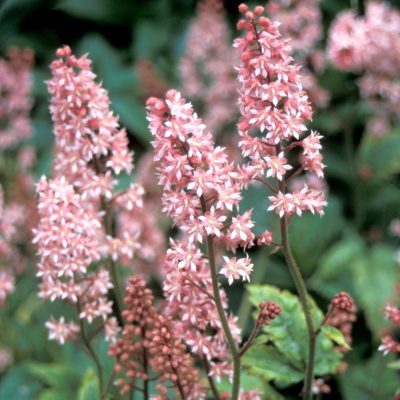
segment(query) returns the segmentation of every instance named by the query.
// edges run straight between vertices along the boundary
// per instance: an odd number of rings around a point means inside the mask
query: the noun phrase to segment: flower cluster
[[[353,307],[353,301],[349,294],[345,292],[341,292],[337,294],[336,294],[332,300],[331,301],[331,305],[332,307],[342,311],[351,310]]]
[[[15,276],[24,270],[26,262],[24,255],[19,247],[25,240],[25,212],[23,204],[13,201],[5,203],[4,198],[4,193],[0,185],[0,306],[4,304],[7,296],[14,291],[15,283]]]
[[[385,334],[381,339],[381,344],[378,349],[378,350],[382,351],[385,355],[389,353],[400,353],[400,342],[396,341],[390,334]],[[400,308],[392,305],[387,305],[385,309],[385,315],[386,319],[390,321],[394,326],[400,326]]]
[[[91,264],[100,260],[101,256],[101,226],[100,215],[92,210],[84,208],[81,197],[65,179],[61,177],[48,181],[45,177],[38,182],[39,203],[38,208],[40,223],[35,233],[34,241],[38,244],[40,260],[37,274],[41,279],[39,296],[44,299],[53,301],[57,299],[66,300],[77,307],[79,318],[84,319],[89,323],[99,316],[105,321],[111,313],[112,304],[106,297],[109,290],[112,286],[108,271],[100,268],[95,272],[89,273],[88,269]],[[47,327],[52,328],[54,332],[62,332],[53,334],[50,330],[50,337],[59,340],[62,344],[65,339],[63,332],[68,331],[69,325],[65,325],[62,320],[61,328],[54,322]]]
[[[327,325],[330,325],[335,327],[341,331],[347,343],[351,346],[352,340],[352,329],[353,325],[356,320],[356,315],[357,309],[355,305],[353,300],[349,294],[345,292],[341,292],[336,294],[331,301],[328,312],[326,322]],[[344,353],[348,351],[349,347],[339,346],[338,350]]]
[[[248,180],[263,180],[274,176],[278,181],[280,189],[269,198],[271,203],[269,210],[273,210],[282,217],[296,213],[300,216],[304,210],[323,214],[323,208],[326,204],[323,192],[313,190],[304,185],[301,190],[286,193],[287,172],[293,168],[289,161],[289,151],[297,147],[303,148],[300,160],[300,169],[292,174],[298,175],[303,169],[322,178],[324,166],[320,152],[322,136],[313,131],[307,136],[301,138],[307,129],[305,125],[306,121],[311,119],[312,111],[306,93],[302,90],[299,71],[299,67],[295,65],[290,55],[290,48],[279,32],[278,24],[261,15],[264,11],[263,7],[256,7],[252,13],[246,5],[241,5],[240,10],[246,17],[238,22],[238,29],[245,29],[246,35],[235,40],[234,45],[240,51],[241,65],[237,68],[240,85],[240,96],[239,100],[241,116],[238,126],[240,138],[239,145],[244,156],[251,160],[243,166],[243,173]],[[256,131],[261,132],[261,136],[255,136]]]
[[[128,141],[125,129],[119,129],[118,119],[109,108],[110,102],[107,92],[95,80],[96,76],[92,71],[90,66],[91,62],[86,55],[76,58],[66,46],[57,50],[56,54],[59,58],[51,64],[52,79],[47,82],[51,100],[50,109],[54,126],[57,154],[54,164],[54,168],[57,175],[62,175],[79,187],[81,193],[88,198],[96,198],[103,196],[110,198],[115,181],[112,177],[112,173],[118,174],[123,171],[130,173],[133,167],[132,161],[133,157],[128,148]]]
[[[223,10],[223,2],[219,0],[202,0],[198,6],[197,15],[190,25],[186,45],[186,52],[180,62],[180,72],[182,83],[182,92],[204,108],[202,117],[207,126],[214,134],[221,133],[222,129],[231,123],[236,111],[236,97],[237,85],[233,67],[235,55],[231,48],[228,28]]]
[[[149,343],[150,365],[155,372],[162,373],[158,379],[161,383],[157,385],[157,389],[161,392],[160,400],[167,399],[167,394],[168,388],[162,384],[171,381],[178,390],[180,394],[181,398],[190,400],[205,399],[205,392],[200,383],[200,378],[199,373],[195,366],[193,357],[186,351],[186,346],[182,343],[180,332],[175,330],[175,324],[171,317],[167,317],[159,315],[154,323],[154,334]]]
[[[147,222],[143,217],[139,219],[143,205],[143,188],[138,184],[133,184],[123,192],[114,193],[115,177],[123,171],[130,173],[133,167],[133,156],[128,147],[128,139],[124,129],[119,129],[118,119],[110,109],[110,101],[107,93],[95,80],[95,74],[91,71],[90,62],[86,55],[76,58],[67,45],[55,52],[59,58],[51,64],[52,79],[47,82],[51,100],[50,109],[52,116],[56,141],[56,152],[54,167],[56,177],[52,181],[42,178],[38,184],[40,224],[35,231],[35,240],[38,244],[40,259],[38,275],[42,279],[39,296],[52,301],[57,299],[66,300],[76,308],[79,318],[90,324],[97,318],[102,321],[107,339],[113,340],[116,322],[111,318],[113,302],[107,298],[109,290],[113,288],[108,269],[114,269],[116,261],[128,264],[140,247],[140,239],[151,240],[142,233]],[[93,269],[92,264],[100,262],[105,257],[110,257],[107,270],[104,264]],[[137,220],[135,224],[123,225],[116,215],[123,215],[124,221]]]
[[[2,124],[0,130],[0,149],[5,149],[13,146],[19,142],[30,137],[32,128],[29,115],[32,105],[30,94],[32,84],[31,79],[31,72],[33,61],[33,52],[29,49],[24,49],[10,48],[7,55],[7,59],[0,59],[0,120]]]
[[[364,72],[358,83],[363,97],[367,100],[374,115],[369,124],[369,131],[374,135],[384,135],[391,128],[391,119],[397,118],[397,108],[399,100],[400,86],[400,43],[399,39],[400,31],[400,12],[383,2],[370,1],[366,4],[364,17],[357,17],[353,11],[345,11],[338,15],[331,27],[329,35],[328,55],[333,64],[338,68],[345,71]]]
[[[57,320],[52,317],[49,321],[45,324],[49,332],[49,339],[54,340],[62,344],[68,341],[75,339],[79,331],[79,327],[73,322],[66,323],[64,316]]]
[[[252,246],[255,237],[251,230],[254,224],[251,220],[251,211],[232,217],[230,222],[228,216],[239,205],[241,186],[239,175],[234,166],[229,162],[224,148],[214,146],[211,134],[207,131],[205,126],[193,111],[191,104],[186,102],[176,90],[169,90],[166,95],[166,100],[151,98],[146,102],[149,112],[150,129],[154,137],[155,158],[159,163],[158,172],[160,185],[164,187],[162,199],[163,209],[174,221],[185,234],[187,242],[183,246],[195,246],[204,242],[205,238],[210,237],[224,241],[228,248],[235,248],[240,245],[245,248]],[[248,281],[248,276],[251,271],[251,266],[246,273],[240,276]],[[240,266],[245,264],[241,262],[236,265],[244,271]]]
[[[0,305],[4,304],[6,297],[14,291],[15,277],[25,269],[26,259],[30,249],[26,242],[29,241],[29,233],[35,222],[33,188],[33,180],[30,169],[34,160],[34,154],[32,148],[23,143],[23,146],[17,146],[31,135],[30,111],[33,103],[30,96],[31,84],[31,72],[33,61],[33,52],[29,49],[20,49],[12,47],[7,50],[7,59],[0,59],[0,150],[2,150],[2,160],[0,168],[3,189],[0,185]]]
[[[114,368],[117,373],[123,371],[124,375],[116,380],[115,384],[120,387],[120,393],[122,397],[131,390],[134,383],[135,379],[149,380],[148,361],[148,340],[151,340],[153,333],[154,323],[158,314],[153,305],[154,300],[151,290],[147,289],[145,281],[139,277],[131,277],[126,288],[126,295],[124,301],[128,308],[122,312],[125,322],[122,332],[122,337],[117,339],[109,348],[109,355],[116,358],[116,363]]]
[[[281,307],[273,302],[269,301],[270,302],[261,302],[259,305],[260,311],[257,323],[261,325],[269,325],[273,319],[274,320],[282,311]]]
[[[166,297],[169,301],[169,314],[178,316],[179,332],[195,353],[207,358],[211,366],[211,375],[219,377],[223,374],[231,374],[231,368],[227,361],[229,354],[225,337],[213,296],[209,259],[202,253],[201,243],[218,241],[225,244],[228,249],[236,249],[237,245],[245,248],[252,246],[255,237],[251,230],[254,224],[251,220],[251,211],[241,215],[232,216],[232,211],[237,208],[240,200],[240,183],[237,179],[238,174],[234,167],[228,160],[224,149],[214,145],[211,135],[194,112],[190,104],[185,102],[178,92],[171,90],[166,93],[166,100],[151,98],[147,102],[149,113],[150,128],[154,136],[155,158],[159,164],[158,170],[159,182],[164,188],[162,200],[164,210],[181,230],[183,237],[171,241],[165,260],[164,270],[165,278],[163,286]],[[231,284],[236,279],[248,280],[252,269],[251,261],[247,256],[243,258],[224,258],[224,262],[219,272],[226,276]],[[235,318],[230,317],[229,322],[236,341],[241,341]],[[226,294],[219,288],[222,299],[223,307],[227,310]]]

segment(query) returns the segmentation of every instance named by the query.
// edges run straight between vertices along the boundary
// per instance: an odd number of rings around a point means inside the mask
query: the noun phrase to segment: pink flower
[[[201,222],[201,223],[207,234],[207,235],[211,235],[219,237],[221,236],[221,230],[223,227],[223,223],[226,219],[226,216],[222,215],[218,215],[214,207],[211,207],[210,211],[207,211],[205,214],[198,217]]]
[[[393,306],[387,305],[385,308],[385,318],[389,320],[394,324],[400,324],[400,308]]]
[[[298,216],[302,216],[302,198],[298,195],[296,196],[291,193],[285,194],[279,191],[277,195],[268,197],[271,203],[272,204],[268,207],[268,211],[274,211],[282,218],[286,214],[290,216],[296,213]]]
[[[284,152],[280,152],[277,156],[269,156],[265,157],[266,162],[267,166],[267,172],[266,176],[269,177],[276,177],[279,181],[283,181],[283,176],[287,173],[285,172],[293,168],[291,165],[287,164],[287,160],[284,156]]]
[[[384,355],[386,355],[390,353],[396,353],[400,352],[400,343],[396,342],[392,337],[388,336],[385,336],[381,338],[381,344],[378,348],[378,351],[382,351]]]
[[[259,236],[257,240],[257,244],[258,246],[265,245],[270,245],[272,241],[272,234],[270,231],[266,230]]]
[[[223,266],[219,272],[219,273],[223,275],[227,278],[230,285],[236,280],[240,278],[244,281],[250,281],[250,275],[253,269],[253,265],[248,257],[237,260],[236,257],[230,259],[229,257],[223,256],[224,262]]]
[[[0,59],[0,117],[2,124],[0,130],[0,149],[5,149],[14,146],[20,142],[29,138],[32,130],[30,118],[30,111],[32,107],[32,100],[30,96],[32,83],[31,72],[33,65],[33,53],[31,49],[19,49],[15,47],[10,47],[7,51],[7,59]]]
[[[4,303],[7,296],[14,291],[15,284],[15,280],[13,276],[9,273],[5,271],[0,271],[0,306]]]
[[[303,211],[310,210],[313,214],[316,212],[323,216],[323,209],[327,203],[323,192],[318,192],[313,190],[309,190],[307,186],[304,186],[300,191],[296,190],[291,193],[287,193],[285,194],[279,191],[277,195],[269,197],[271,204],[268,208],[268,211],[274,211],[282,218],[285,214],[289,216],[296,214],[301,217]]]
[[[250,247],[255,243],[253,243],[255,236],[251,229],[254,227],[254,223],[251,219],[252,214],[252,210],[248,210],[243,215],[239,214],[235,217],[232,218],[231,224],[226,234],[225,238],[229,248],[235,252],[236,248],[240,246],[245,249]]]
[[[114,344],[117,340],[118,333],[120,332],[121,328],[119,327],[117,319],[115,317],[111,317],[106,320],[104,326],[105,336],[105,340]]]
[[[79,327],[73,322],[66,323],[64,317],[61,317],[58,321],[52,318],[45,324],[49,331],[49,340],[54,340],[58,342],[63,345],[67,341],[75,339],[76,336],[79,331]]]

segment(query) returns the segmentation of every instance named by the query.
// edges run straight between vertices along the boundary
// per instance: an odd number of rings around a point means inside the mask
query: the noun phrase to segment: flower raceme
[[[150,98],[147,102],[149,125],[154,138],[155,159],[158,163],[158,176],[160,185],[164,188],[162,198],[163,209],[174,221],[183,234],[177,239],[171,240],[170,247],[165,257],[164,268],[165,279],[163,286],[165,297],[169,300],[168,315],[176,315],[178,320],[175,324],[175,329],[179,330],[183,339],[191,348],[193,352],[206,359],[210,369],[210,375],[220,379],[223,375],[232,376],[232,367],[229,361],[228,345],[221,322],[221,310],[226,313],[228,309],[225,292],[217,283],[221,306],[220,311],[216,305],[212,274],[210,269],[211,261],[200,246],[206,241],[210,252],[209,244],[215,240],[219,244],[235,250],[239,247],[252,247],[255,235],[250,231],[254,224],[251,220],[251,210],[242,215],[232,216],[233,209],[237,209],[240,199],[241,183],[233,165],[229,162],[224,148],[215,146],[211,135],[193,110],[191,104],[186,102],[176,90],[169,90],[165,99]],[[230,284],[235,279],[249,280],[253,265],[247,256],[234,261],[231,259],[218,273],[225,275]],[[240,342],[240,333],[234,317],[226,317],[235,344]]]
[[[290,55],[291,50],[286,40],[281,37],[277,24],[262,15],[264,9],[260,6],[251,11],[243,3],[239,8],[245,17],[238,22],[238,29],[246,31],[244,37],[237,38],[234,43],[240,54],[241,63],[237,68],[240,86],[239,93],[239,101],[241,116],[238,127],[240,137],[239,146],[244,157],[250,161],[242,166],[242,173],[249,180],[264,180],[264,178],[277,178],[280,189],[269,198],[271,204],[268,210],[273,210],[281,217],[296,213],[300,215],[305,211],[323,214],[323,208],[326,204],[323,193],[304,187],[291,193],[286,192],[287,173],[293,169],[290,161],[290,151],[296,148],[303,149],[299,158],[300,167],[292,173],[295,177],[304,170],[323,178],[324,165],[320,151],[322,136],[313,131],[308,135],[304,135],[307,130],[305,123],[311,119],[312,111],[307,95],[302,89],[300,72]]]
[[[251,210],[242,215],[232,216],[233,209],[238,208],[242,184],[238,173],[233,164],[229,162],[224,148],[215,146],[211,135],[193,110],[191,104],[186,102],[176,90],[169,90],[166,95],[166,100],[151,98],[147,101],[149,125],[154,137],[155,158],[159,163],[158,173],[160,185],[164,186],[164,192],[162,197],[163,209],[173,219],[175,223],[185,234],[188,244],[202,243],[208,235],[224,242],[227,247],[234,250],[239,246],[244,248],[253,246],[255,236],[250,229],[255,225],[251,220]],[[248,280],[252,269],[252,264],[246,261],[247,268],[239,268],[241,261],[236,264],[241,272],[237,277]],[[230,280],[231,273],[226,273],[226,277]],[[190,267],[196,269],[195,265]]]
[[[52,77],[47,83],[51,99],[50,110],[54,126],[56,152],[54,164],[55,179],[42,178],[37,185],[39,222],[34,241],[38,244],[40,260],[37,274],[41,279],[39,297],[48,300],[65,300],[76,308],[80,322],[91,324],[96,319],[101,320],[107,340],[113,340],[118,329],[112,310],[113,303],[108,296],[110,290],[117,290],[116,283],[115,263],[128,264],[140,248],[140,241],[145,239],[141,226],[147,222],[143,217],[139,218],[143,204],[143,188],[138,184],[133,184],[125,191],[115,193],[116,177],[123,171],[130,173],[133,168],[133,156],[128,147],[128,141],[125,130],[119,128],[118,119],[110,109],[110,102],[107,92],[95,80],[87,54],[77,59],[67,45],[56,51],[57,58],[51,65]],[[50,330],[50,337],[62,343],[74,335],[63,335],[56,332],[77,331],[62,319],[58,322],[54,319],[47,325]],[[136,223],[119,223],[121,215],[126,222],[136,218]]]
[[[0,129],[0,149],[5,150],[18,144],[19,142],[29,138],[32,130],[29,114],[32,107],[32,101],[30,97],[30,93],[32,84],[31,71],[33,64],[33,53],[31,49],[20,49],[12,47],[7,50],[7,59],[0,58],[0,118],[2,122]]]

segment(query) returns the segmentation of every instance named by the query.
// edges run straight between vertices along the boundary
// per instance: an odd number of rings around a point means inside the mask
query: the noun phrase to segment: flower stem
[[[220,400],[220,398],[218,390],[212,377],[211,375],[210,377],[210,367],[207,359],[204,355],[203,360],[203,362],[205,370],[211,391],[213,395],[215,400]]]
[[[96,366],[98,378],[99,378],[99,389],[100,399],[103,399],[103,372],[101,363],[88,338],[86,331],[84,320],[79,317],[81,310],[80,304],[78,302],[77,306],[78,316],[80,327],[82,340],[87,350],[94,362]]]
[[[308,353],[308,359],[306,369],[303,392],[303,400],[312,400],[312,387],[315,358],[316,337],[313,324],[310,304],[308,298],[308,293],[302,276],[291,251],[288,234],[287,216],[285,215],[280,221],[283,249],[284,256],[295,284],[302,306],[305,317],[308,333],[309,340]]]
[[[219,289],[217,273],[215,261],[213,237],[207,234],[207,246],[210,269],[214,298],[218,313],[220,318],[224,333],[226,337],[230,351],[232,356],[234,373],[233,374],[232,394],[231,399],[236,400],[238,399],[240,386],[240,357],[239,352],[231,331],[229,325],[222,302]],[[203,212],[204,214],[206,211],[206,204],[203,198],[200,198]]]
[[[220,294],[217,276],[217,272],[215,262],[213,238],[209,235],[207,237],[207,245],[211,276],[214,296],[215,302],[222,325],[228,344],[232,357],[233,361],[234,375],[233,373],[232,396],[231,395],[232,400],[236,400],[238,399],[240,383],[240,358],[238,350],[235,342],[233,338],[225,312],[223,306]]]
[[[260,326],[257,320],[250,335],[248,339],[244,345],[242,347],[239,352],[241,358],[250,347],[257,335],[260,329]]]
[[[111,279],[114,287],[113,287],[112,291],[114,299],[116,314],[118,320],[121,325],[123,325],[123,321],[122,317],[121,312],[123,308],[123,294],[118,275],[116,263],[110,258],[109,266],[109,270],[111,275]],[[114,236],[112,224],[112,212],[109,202],[108,204],[104,197],[101,198],[101,208],[105,213],[103,222],[106,235]]]
[[[147,350],[145,346],[143,346],[143,355],[142,353],[143,367],[144,373],[146,377],[143,381],[143,398],[144,400],[148,400],[149,398],[149,384],[148,375],[149,373],[148,368],[149,366]],[[142,326],[141,333],[142,341],[145,342],[146,338],[146,333],[144,328]]]

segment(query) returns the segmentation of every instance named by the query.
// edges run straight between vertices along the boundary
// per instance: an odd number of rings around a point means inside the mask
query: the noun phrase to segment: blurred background
[[[12,284],[15,288],[0,307],[0,399],[28,399],[53,400],[93,398],[85,385],[91,361],[71,344],[61,347],[48,340],[44,323],[57,308],[46,305],[37,298],[35,271],[35,248],[30,243],[30,228],[35,226],[35,204],[33,184],[42,175],[51,175],[53,132],[48,108],[49,98],[45,82],[50,78],[49,64],[54,60],[56,48],[68,44],[76,55],[88,53],[98,79],[109,92],[112,110],[119,116],[121,125],[126,127],[138,167],[151,150],[151,135],[147,128],[145,106],[146,98],[153,95],[161,97],[168,88],[177,88],[195,107],[213,129],[217,142],[229,148],[235,158],[235,126],[238,116],[234,83],[228,79],[236,74],[230,66],[237,61],[230,49],[235,35],[239,1],[224,1],[222,7],[200,6],[198,1],[191,0],[5,0],[0,3],[0,55],[5,59],[12,48],[31,49],[16,63],[32,73],[29,105],[24,108],[32,130],[19,140],[0,140],[0,173],[6,211],[8,202],[18,204],[23,211],[9,210],[9,220],[21,227],[15,235],[4,235],[14,247],[12,257],[18,257],[17,269],[13,268]],[[282,17],[282,29],[290,33],[282,9],[287,3],[299,21],[292,43],[295,49],[293,57],[301,64],[305,77],[304,85],[315,108],[314,118],[310,127],[322,133],[326,182],[311,182],[327,191],[329,204],[324,217],[308,215],[291,223],[292,247],[311,293],[323,311],[335,293],[345,290],[353,296],[357,305],[356,318],[350,331],[352,351],[345,353],[344,373],[326,379],[330,393],[321,393],[324,399],[392,399],[400,384],[393,354],[384,357],[378,350],[381,337],[387,334],[400,338],[400,334],[385,317],[385,305],[400,302],[400,239],[400,131],[398,108],[400,101],[400,61],[397,73],[376,71],[369,66],[349,68],[329,60],[329,32],[339,13],[351,8],[363,18],[368,6],[362,1],[329,0],[311,1],[270,1],[270,16]],[[267,250],[251,250],[256,270],[253,283],[268,283],[290,290],[294,288],[283,259]],[[253,208],[258,234],[267,229],[278,233],[277,219],[270,213],[266,213],[266,192],[257,186],[246,192],[241,206],[243,210]],[[249,319],[251,308],[239,284],[228,289],[230,301],[245,334],[252,328]],[[285,398],[296,398],[300,387],[275,384]],[[390,83],[391,98],[381,88],[378,94],[369,88],[377,83],[373,79]],[[205,42],[212,48],[206,56],[199,55]],[[10,269],[10,261],[3,256],[0,268]],[[198,22],[201,14],[210,13],[207,24]],[[316,9],[295,10],[298,2]],[[398,12],[400,4],[394,0],[389,5]],[[309,28],[310,32],[301,41],[301,31]],[[394,52],[400,50],[398,30]],[[223,72],[222,77],[212,73],[217,70]],[[73,395],[64,388],[76,389]],[[3,233],[11,231],[3,224]],[[124,178],[127,187],[131,178]],[[217,43],[211,45],[213,34]]]

